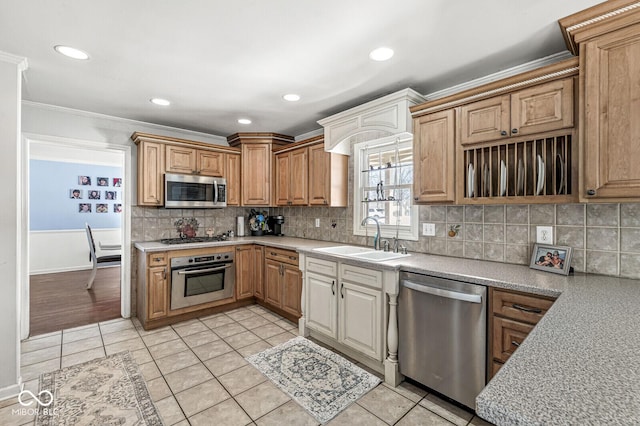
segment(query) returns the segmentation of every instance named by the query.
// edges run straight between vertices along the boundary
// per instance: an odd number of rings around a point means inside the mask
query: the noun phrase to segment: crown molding
[[[295,136],[295,140],[296,142],[308,139],[319,136],[324,136],[324,128],[320,128],[315,130],[301,134],[302,135]]]
[[[423,96],[429,101],[436,100],[442,98],[500,80],[556,63],[574,57],[569,51],[565,51],[532,61],[510,68],[476,79],[457,85],[425,95]]]
[[[227,141],[226,137],[186,129],[163,125],[114,116],[71,108],[25,100],[23,100],[21,104],[40,109],[66,113],[89,118],[95,118],[136,125],[143,125],[154,129],[184,133],[206,139],[212,139],[225,145]]]
[[[6,52],[0,51],[0,61],[1,61],[17,65],[20,72],[25,71],[28,67],[28,63],[27,58],[12,54]]]

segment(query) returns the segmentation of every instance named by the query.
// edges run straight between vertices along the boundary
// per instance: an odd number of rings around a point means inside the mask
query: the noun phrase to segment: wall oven
[[[167,173],[165,176],[165,208],[215,208],[226,207],[226,179],[207,176],[191,175],[173,174]]]
[[[235,279],[234,252],[230,251],[222,253],[200,256],[177,257],[171,259],[171,292],[170,309],[173,310],[233,297],[234,293]]]

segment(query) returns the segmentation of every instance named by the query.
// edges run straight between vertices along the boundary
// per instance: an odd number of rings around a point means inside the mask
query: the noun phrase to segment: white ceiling
[[[479,0],[357,0],[102,0],[0,0],[0,50],[27,58],[29,67],[25,74],[23,99],[225,136],[237,132],[276,132],[296,136],[319,128],[317,120],[406,87],[426,94],[566,50],[556,20],[600,2],[592,0]],[[56,44],[72,45],[89,53],[91,60],[82,62],[62,57],[52,49]],[[389,62],[372,62],[367,54],[379,45],[393,48],[396,54]],[[173,101],[169,108],[153,106],[148,99],[159,96]],[[280,96],[294,92],[302,96],[301,102],[287,103]],[[246,127],[235,122],[242,116],[254,121]]]

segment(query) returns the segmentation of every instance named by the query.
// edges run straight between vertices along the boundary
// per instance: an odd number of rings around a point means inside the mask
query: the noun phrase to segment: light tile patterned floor
[[[119,319],[35,337],[22,343],[21,369],[26,388],[37,394],[39,374],[129,349],[138,363],[147,382],[150,393],[167,425],[295,425],[316,425],[315,420],[263,375],[245,361],[244,357],[284,342],[296,336],[296,325],[257,305],[188,321],[150,331],[143,330],[137,320]],[[488,424],[470,413],[446,402],[412,385],[404,383],[394,389],[382,383],[328,423],[332,425],[470,425],[479,426]],[[0,425],[33,424],[33,416],[11,414],[13,410],[20,408],[16,398],[0,401]]]

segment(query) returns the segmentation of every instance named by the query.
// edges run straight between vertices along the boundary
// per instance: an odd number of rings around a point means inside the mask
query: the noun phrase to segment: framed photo
[[[113,186],[116,187],[121,187],[122,183],[122,178],[113,178]]]
[[[114,191],[105,191],[105,200],[116,200],[117,198],[117,193]]]
[[[92,205],[89,203],[80,203],[79,206],[79,213],[91,213],[92,209],[91,208]]]
[[[70,198],[73,199],[82,199],[82,190],[78,189],[70,189]]]
[[[108,204],[103,203],[100,203],[96,204],[96,213],[108,213]]]
[[[78,184],[81,185],[91,185],[91,177],[87,176],[78,176]]]
[[[113,212],[116,213],[121,213],[122,211],[122,204],[121,204],[118,203],[113,205]]]
[[[569,275],[572,251],[572,247],[535,244],[534,247],[530,264],[530,268],[541,270],[546,272],[550,272],[565,275]]]
[[[109,184],[109,178],[107,177],[97,177],[97,185],[100,186],[108,186]]]
[[[91,190],[88,194],[88,199],[95,199],[99,200],[101,197],[100,191],[95,190]]]

